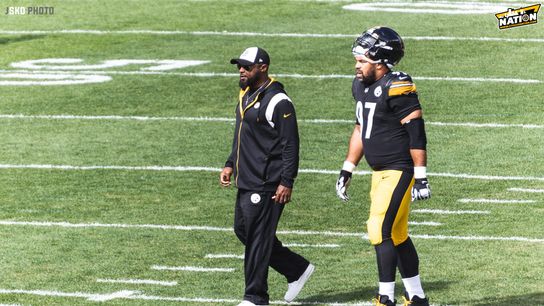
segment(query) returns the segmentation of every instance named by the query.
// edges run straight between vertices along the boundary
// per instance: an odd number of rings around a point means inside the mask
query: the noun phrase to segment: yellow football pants
[[[387,239],[391,239],[396,247],[408,238],[408,219],[411,200],[411,190],[414,183],[413,174],[409,172],[394,170],[386,170],[382,171],[374,171],[372,175],[372,182],[370,194],[371,203],[369,218],[367,224],[369,239],[372,245],[377,245]]]

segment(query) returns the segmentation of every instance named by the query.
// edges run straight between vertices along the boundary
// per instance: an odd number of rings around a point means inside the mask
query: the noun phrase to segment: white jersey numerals
[[[365,139],[369,139],[370,138],[373,125],[373,119],[377,103],[367,102],[366,101],[364,107],[368,109],[369,109],[366,127],[365,138]]]
[[[365,102],[364,104],[364,108],[369,109],[368,116],[366,119],[366,126],[365,139],[370,139],[373,125],[373,118],[375,113],[376,105],[378,103],[372,102]],[[359,100],[356,105],[356,116],[358,121],[361,126],[363,125],[364,117],[363,103]]]
[[[356,109],[355,113],[356,115],[357,121],[362,127],[363,121],[363,104],[361,101],[357,101],[356,105]]]

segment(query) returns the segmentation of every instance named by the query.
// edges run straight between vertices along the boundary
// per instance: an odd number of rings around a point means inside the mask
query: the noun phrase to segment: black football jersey
[[[363,143],[364,155],[371,168],[376,171],[385,170],[413,170],[413,162],[410,152],[410,140],[407,132],[400,121],[415,110],[421,109],[415,86],[410,76],[401,72],[389,72],[369,87],[355,78],[352,85],[352,93],[356,103],[356,124],[361,125],[361,135]]]

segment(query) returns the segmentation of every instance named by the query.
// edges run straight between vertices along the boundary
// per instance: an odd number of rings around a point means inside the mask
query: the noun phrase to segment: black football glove
[[[431,196],[431,191],[427,178],[423,178],[421,179],[415,179],[415,182],[413,186],[411,194],[412,194],[412,201],[419,200],[425,200],[430,198]]]
[[[353,173],[343,170],[341,170],[340,175],[336,183],[336,193],[339,198],[343,201],[348,201],[349,197],[347,193],[347,189],[349,186],[351,180],[352,174]]]

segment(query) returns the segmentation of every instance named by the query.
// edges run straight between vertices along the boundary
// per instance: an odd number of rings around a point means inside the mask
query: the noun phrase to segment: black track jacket
[[[275,191],[279,184],[292,189],[298,170],[299,156],[299,139],[297,121],[294,107],[290,99],[285,92],[282,84],[272,79],[270,84],[259,94],[253,99],[246,101],[253,93],[249,93],[249,88],[240,91],[238,104],[236,108],[236,123],[232,151],[224,166],[233,168],[236,185],[239,189],[257,191]]]

